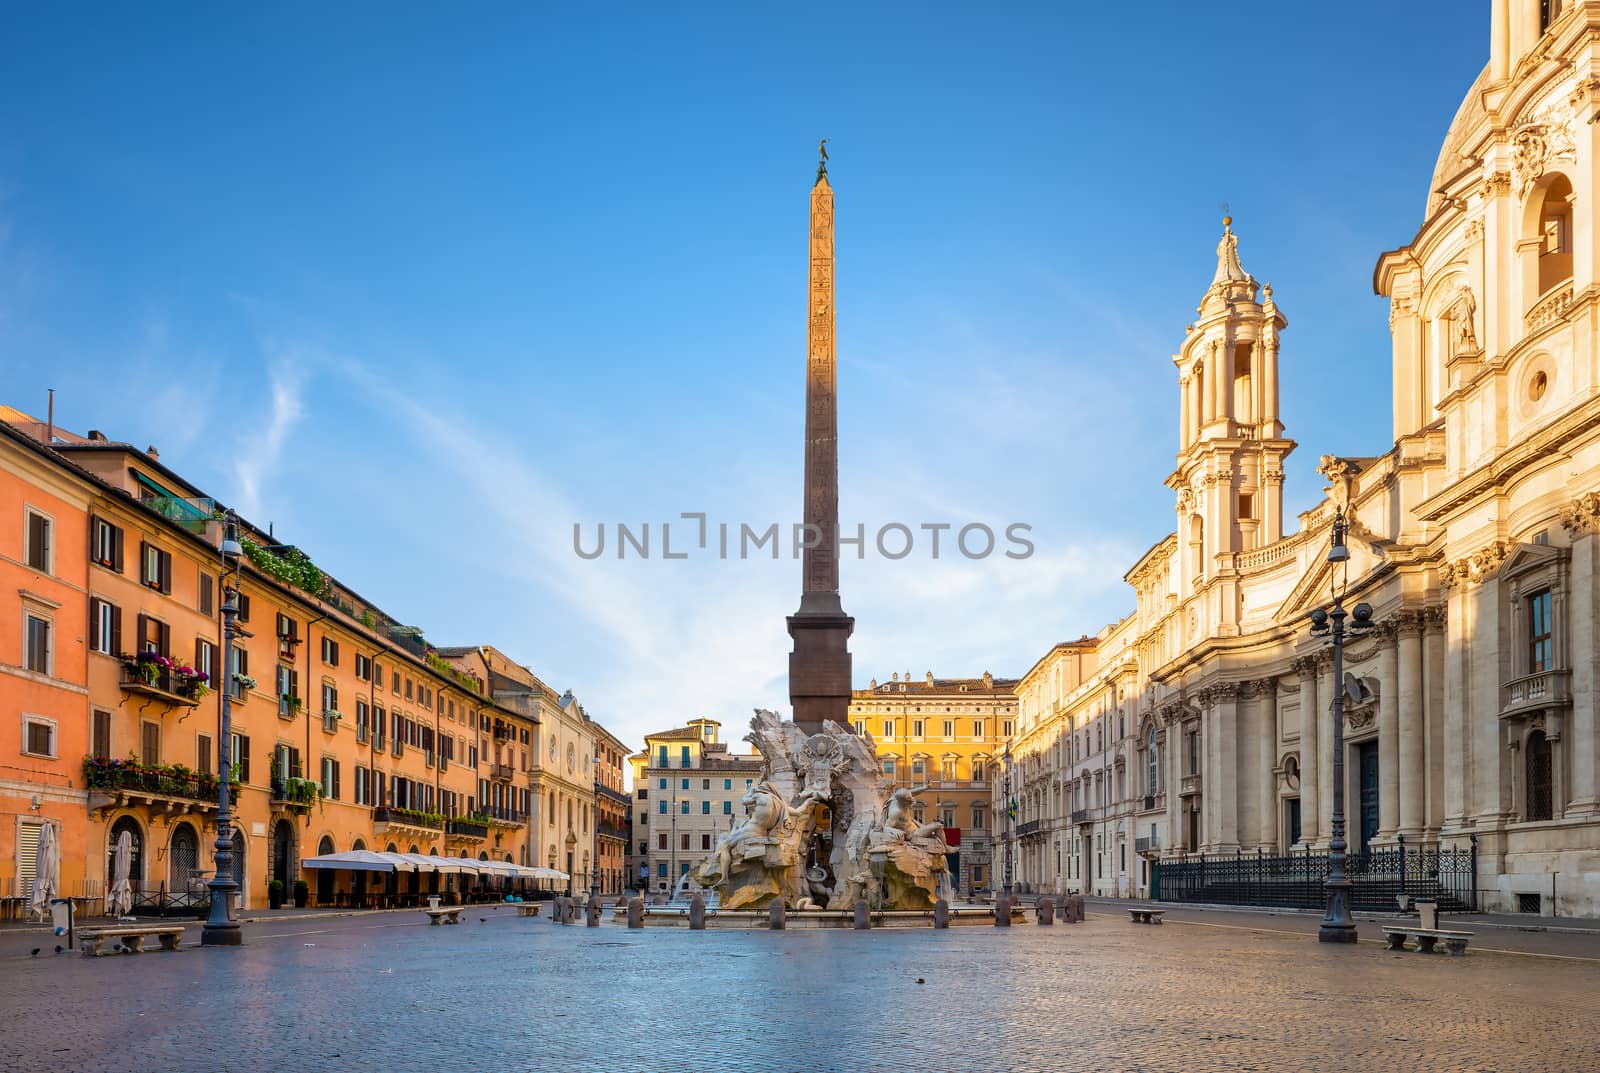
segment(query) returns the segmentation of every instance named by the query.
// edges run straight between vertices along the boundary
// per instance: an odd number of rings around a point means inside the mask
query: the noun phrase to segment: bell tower
[[[1274,543],[1283,536],[1282,505],[1283,461],[1296,445],[1284,437],[1279,412],[1278,354],[1280,333],[1288,324],[1275,302],[1270,284],[1263,289],[1241,266],[1231,217],[1224,218],[1215,274],[1175,360],[1180,386],[1179,449],[1176,468],[1166,483],[1177,492],[1180,591],[1191,594],[1232,570],[1219,562],[1218,555],[1249,551]],[[1216,610],[1219,625],[1233,621],[1226,599]]]

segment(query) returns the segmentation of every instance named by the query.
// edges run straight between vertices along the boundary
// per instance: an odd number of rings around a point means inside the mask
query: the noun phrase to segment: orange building
[[[132,836],[135,909],[203,907],[216,836],[220,688],[231,693],[234,868],[244,908],[294,896],[302,857],[359,848],[539,864],[531,818],[538,808],[540,710],[495,700],[485,679],[436,653],[421,635],[318,569],[305,555],[244,524],[236,643],[230,660],[220,650],[224,579],[218,505],[163,465],[156,451],[50,429],[11,410],[0,423],[0,507],[20,524],[0,527],[0,564],[11,609],[0,628],[3,707],[19,731],[0,736],[0,810],[15,821],[0,822],[0,893],[19,897],[32,878],[39,828],[54,823],[63,842],[63,890],[92,899],[107,887],[109,850],[123,830]],[[303,896],[317,903],[362,903],[443,894],[482,880],[434,873],[391,876],[308,871]]]

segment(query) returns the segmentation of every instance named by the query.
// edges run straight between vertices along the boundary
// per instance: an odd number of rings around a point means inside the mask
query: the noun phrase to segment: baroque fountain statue
[[[835,723],[826,723],[822,732],[810,735],[773,712],[757,709],[746,738],[762,756],[762,775],[745,796],[746,819],[727,833],[694,872],[699,884],[716,889],[721,909],[758,909],[780,900],[790,909],[850,909],[861,899],[876,909],[930,909],[949,887],[946,859],[949,852],[941,822],[917,824],[914,815],[916,788],[888,789],[871,735],[858,736]]]

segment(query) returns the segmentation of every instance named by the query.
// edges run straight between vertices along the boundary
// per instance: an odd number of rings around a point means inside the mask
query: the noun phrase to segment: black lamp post
[[[1002,793],[1006,812],[1006,831],[1003,894],[1006,899],[1011,899],[1013,887],[1013,863],[1012,848],[1013,838],[1014,806],[1011,796],[1011,756],[1008,742],[1003,755],[1004,764]]]
[[[1372,607],[1362,602],[1346,613],[1343,602],[1347,587],[1349,553],[1344,539],[1348,523],[1341,509],[1335,514],[1331,545],[1326,559],[1332,566],[1330,584],[1331,610],[1318,609],[1313,612],[1311,634],[1319,636],[1331,634],[1334,668],[1332,763],[1333,796],[1328,878],[1325,883],[1327,908],[1319,929],[1319,942],[1352,943],[1357,942],[1357,933],[1350,911],[1350,881],[1346,873],[1347,844],[1346,840],[1343,725],[1344,721],[1343,648],[1346,614],[1353,619],[1350,628],[1353,633],[1364,632],[1372,626]]]
[[[238,575],[241,547],[236,521],[230,512],[224,519],[224,532],[219,548],[221,567],[219,580],[222,592],[222,680],[212,684],[220,690],[219,702],[217,838],[215,844],[215,873],[209,884],[210,894],[209,915],[202,932],[202,945],[235,946],[241,943],[241,929],[234,915],[234,896],[238,886],[233,877],[233,834],[230,808],[231,742],[232,647],[238,610]],[[228,584],[230,570],[234,574],[233,585]]]

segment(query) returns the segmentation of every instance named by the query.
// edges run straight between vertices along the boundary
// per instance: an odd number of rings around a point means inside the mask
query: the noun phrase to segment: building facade
[[[594,723],[596,737],[595,796],[597,815],[596,837],[599,892],[615,896],[630,888],[632,827],[632,799],[626,789],[627,760],[630,750],[622,741],[599,725]]]
[[[275,892],[289,898],[303,877],[316,903],[360,903],[377,883],[448,894],[459,881],[453,876],[370,877],[326,871],[301,876],[303,856],[368,848],[548,865],[552,859],[544,827],[534,822],[544,743],[554,734],[577,749],[589,724],[576,703],[521,706],[493,695],[487,668],[464,667],[443,657],[422,635],[317,568],[305,555],[244,524],[244,554],[234,574],[221,559],[219,506],[163,464],[157,452],[49,427],[9,410],[0,423],[0,505],[18,524],[1,527],[0,568],[16,603],[0,632],[0,699],[17,732],[0,739],[0,895],[19,896],[33,883],[41,825],[54,826],[62,848],[61,892],[95,901],[108,888],[111,849],[122,833],[130,835],[136,910],[202,904],[213,863],[219,777],[234,780],[234,868],[246,909],[266,904]],[[237,590],[238,632],[230,655],[222,651],[221,608],[230,590]],[[231,699],[230,763],[224,771],[217,734],[222,689]],[[573,794],[593,808],[593,777],[586,769]]]
[[[1475,899],[1485,910],[1600,915],[1600,335],[1600,242],[1593,208],[1600,193],[1600,56],[1591,43],[1600,15],[1589,5],[1496,0],[1488,59],[1446,134],[1416,237],[1378,259],[1374,288],[1391,302],[1394,440],[1374,453],[1321,456],[1326,499],[1284,532],[1282,460],[1294,449],[1278,407],[1277,362],[1287,320],[1274,295],[1241,268],[1237,239],[1226,225],[1213,278],[1175,359],[1179,455],[1166,483],[1174,496],[1176,526],[1127,572],[1136,609],[1053,670],[1054,652],[1023,680],[1013,761],[1025,788],[1021,813],[1041,826],[1018,838],[1029,885],[1147,892],[1154,860],[1325,850],[1333,790],[1332,702],[1341,691],[1350,841],[1355,852],[1398,847],[1471,855]],[[1335,682],[1326,639],[1309,633],[1308,615],[1337,593],[1372,607],[1374,628],[1346,644],[1344,680]],[[1348,522],[1348,564],[1328,561],[1336,518]]]
[[[996,678],[988,673],[976,678],[935,678],[930,670],[919,680],[895,672],[887,682],[870,681],[868,689],[853,691],[848,714],[857,735],[872,735],[886,777],[897,787],[919,789],[914,814],[918,824],[936,819],[944,823],[954,854],[947,860],[955,888],[963,894],[994,887],[993,826],[996,815],[992,796],[1004,743],[1012,733],[1017,701],[1014,680]]]
[[[714,847],[718,839],[745,818],[744,796],[762,775],[759,755],[734,753],[719,738],[720,722],[698,718],[681,727],[646,735],[644,750],[630,757],[634,778],[634,836],[639,880],[651,892],[671,892]]]

